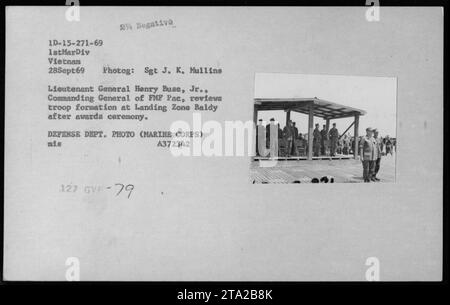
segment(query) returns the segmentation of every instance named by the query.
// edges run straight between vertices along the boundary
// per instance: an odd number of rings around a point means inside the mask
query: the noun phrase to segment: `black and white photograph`
[[[255,78],[254,118],[256,122],[256,156],[251,168],[251,178],[254,183],[316,183],[361,182],[395,182],[395,163],[397,143],[396,130],[396,113],[397,81],[396,77],[377,77],[259,73]]]

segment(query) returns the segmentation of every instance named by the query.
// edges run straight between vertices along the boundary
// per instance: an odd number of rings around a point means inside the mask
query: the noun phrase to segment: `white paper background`
[[[442,264],[443,17],[441,8],[381,8],[381,22],[366,22],[364,8],[244,8],[109,7],[105,8],[81,7],[81,22],[68,23],[64,17],[65,7],[7,7],[6,14],[5,253],[4,272],[6,280],[65,280],[65,258],[75,256],[81,261],[81,280],[264,280],[307,281],[326,280],[365,280],[365,259],[374,255],[381,261],[381,280],[440,280]],[[47,75],[48,39],[103,39],[106,45],[85,59],[91,71],[79,79],[79,85],[165,82],[169,85],[180,81],[133,76],[130,80],[100,75],[100,67],[105,63],[127,66],[196,65],[220,66],[224,72],[221,76],[191,78],[186,85],[193,81],[220,93],[225,98],[219,112],[204,115],[203,119],[232,120],[252,120],[255,72],[273,72],[398,77],[397,131],[398,145],[396,184],[272,185],[252,185],[248,183],[249,158],[173,158],[168,151],[155,148],[155,142],[144,140],[65,142],[62,149],[47,149],[47,129],[56,127],[47,121],[47,84],[66,85],[70,82]],[[118,200],[105,193],[97,195],[70,195],[58,192],[60,184],[112,184],[118,182],[136,184],[132,200]],[[121,123],[103,128],[138,128],[166,130],[173,119],[191,120],[191,113],[177,114],[166,112],[141,123]],[[119,24],[150,21],[172,18],[177,27],[127,32],[119,32]],[[86,122],[86,128],[100,128],[103,122]],[[58,123],[61,128],[71,128],[70,122]]]

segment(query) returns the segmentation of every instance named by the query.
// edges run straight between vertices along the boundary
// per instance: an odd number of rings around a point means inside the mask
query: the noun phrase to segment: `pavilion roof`
[[[364,110],[359,109],[321,99],[315,97],[313,98],[256,98],[255,101],[256,108],[258,111],[271,110],[289,110],[305,114],[309,114],[309,106],[313,104],[314,110],[314,116],[321,117],[325,119],[333,119],[349,117],[367,114]]]

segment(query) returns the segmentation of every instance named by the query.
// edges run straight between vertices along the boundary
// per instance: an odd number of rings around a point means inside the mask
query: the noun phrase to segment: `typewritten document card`
[[[381,8],[381,14],[368,14],[368,8],[256,7],[26,7],[6,7],[5,128],[4,280],[18,281],[115,280],[126,281],[367,281],[433,281],[441,279],[442,243],[443,16],[441,8]]]

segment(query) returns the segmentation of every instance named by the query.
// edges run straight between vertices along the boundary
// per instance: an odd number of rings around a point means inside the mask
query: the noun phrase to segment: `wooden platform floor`
[[[330,156],[324,156],[312,157],[313,160],[334,160],[353,159],[353,155],[337,155],[332,157]],[[280,160],[305,160],[309,159],[305,156],[291,156],[289,157],[277,157],[271,159],[274,160],[272,159]],[[270,158],[266,157],[254,157],[254,160],[270,160]]]
[[[333,176],[335,179],[335,183],[356,183],[363,182],[362,171],[362,165],[361,161],[352,159],[333,159],[326,158],[317,160],[277,160],[276,165],[272,167],[266,167],[266,164],[262,163],[268,161],[252,161],[250,171],[250,178],[253,183],[291,183],[297,179],[302,183],[310,183],[313,178],[320,178],[324,176]],[[395,182],[395,156],[382,156],[380,170],[377,176],[383,182]]]

